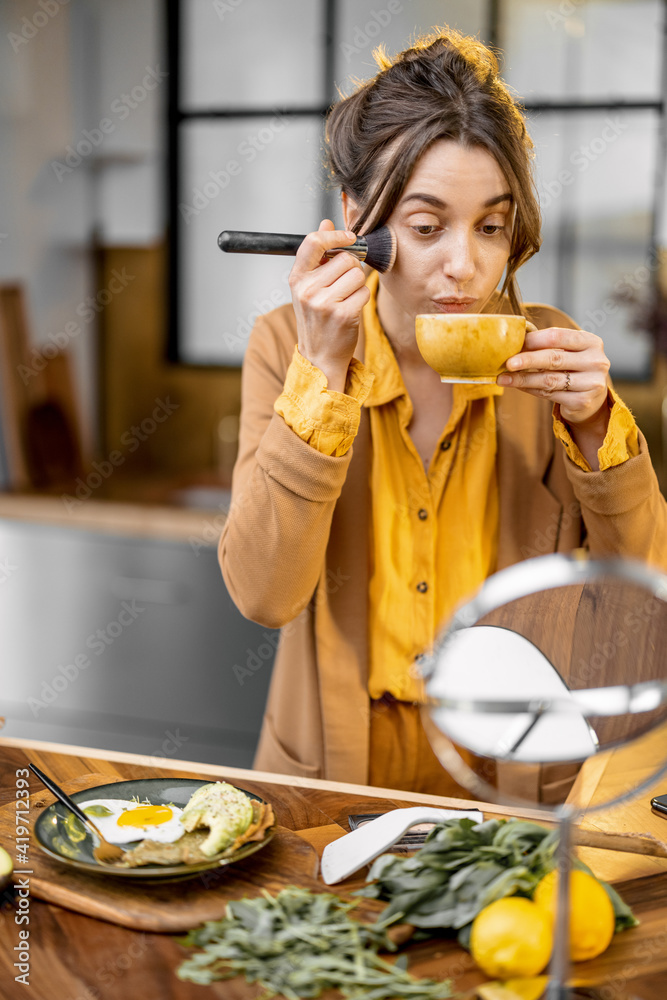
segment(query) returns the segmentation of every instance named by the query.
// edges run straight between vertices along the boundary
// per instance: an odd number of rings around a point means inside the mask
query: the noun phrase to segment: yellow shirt
[[[414,666],[420,655],[431,647],[438,631],[461,601],[471,595],[496,568],[498,523],[497,449],[495,397],[505,391],[498,385],[453,385],[453,409],[426,470],[408,432],[413,409],[393,350],[379,323],[375,302],[379,276],[373,272],[368,281],[372,297],[364,309],[365,363],[352,359],[344,394],[327,390],[326,376],[295,351],[282,392],[274,408],[301,438],[326,455],[342,456],[349,449],[357,432],[362,404],[369,408],[372,445],[371,494],[371,567],[369,601],[369,695],[375,699],[387,692],[404,701],[423,701],[423,687]],[[613,402],[607,435],[598,453],[601,470],[617,464],[638,453],[636,425],[629,411],[612,391]],[[588,472],[590,468],[554,409],[554,433],[563,443],[571,460]]]

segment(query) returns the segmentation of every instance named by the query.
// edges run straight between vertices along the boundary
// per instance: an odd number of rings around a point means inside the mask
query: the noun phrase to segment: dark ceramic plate
[[[246,843],[232,853],[224,852],[204,861],[193,864],[157,865],[132,868],[117,868],[98,863],[93,856],[94,845],[92,834],[87,832],[83,839],[75,840],[70,836],[72,814],[62,803],[56,802],[41,811],[34,825],[34,831],[40,848],[52,858],[70,867],[95,875],[135,879],[167,880],[184,878],[199,872],[231,864],[259,850],[268,844],[275,831],[275,824],[266,830],[263,839]],[[156,805],[171,803],[183,809],[197,788],[212,782],[200,779],[162,778],[158,779],[144,779],[116,782],[73,793],[71,797],[77,804],[96,798],[130,800],[136,797]],[[249,798],[264,802],[259,797],[249,792],[244,792]],[[126,845],[129,850],[139,842]]]

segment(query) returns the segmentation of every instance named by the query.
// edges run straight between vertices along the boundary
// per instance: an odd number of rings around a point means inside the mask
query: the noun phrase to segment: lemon
[[[552,947],[552,920],[547,912],[530,900],[519,897],[507,897],[491,903],[478,914],[471,927],[470,948],[474,960],[488,976],[501,979],[525,976],[537,976],[545,967],[550,958]]]
[[[573,961],[583,961],[596,957],[606,950],[613,937],[615,928],[615,916],[612,902],[604,888],[592,875],[580,870],[573,870],[570,875],[570,953]],[[536,888],[533,901],[551,915],[552,921],[555,917],[558,878],[557,871],[552,871],[541,880]]]

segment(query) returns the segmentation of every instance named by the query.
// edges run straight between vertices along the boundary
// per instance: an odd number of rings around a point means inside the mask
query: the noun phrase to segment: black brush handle
[[[218,238],[218,246],[224,252],[282,255],[295,256],[306,235],[239,231],[223,231]]]
[[[218,246],[224,252],[294,256],[306,237],[305,235],[242,231],[223,231],[218,238]],[[368,245],[365,237],[358,237],[355,242],[347,246],[332,249],[325,252],[325,256],[331,257],[342,250],[349,252],[361,259],[365,259],[368,249]]]
[[[90,819],[68,795],[36,766],[29,762],[28,766],[51,793],[72,811],[77,818],[89,829],[92,824]]]

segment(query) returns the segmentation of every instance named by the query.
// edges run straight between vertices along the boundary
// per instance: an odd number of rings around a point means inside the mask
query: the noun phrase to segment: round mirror
[[[624,560],[589,560],[584,551],[569,556],[552,555],[526,561],[489,577],[476,596],[457,611],[423,667],[428,703],[421,712],[429,738],[443,766],[480,800],[553,809],[560,824],[558,901],[554,945],[545,996],[550,1000],[589,996],[569,987],[569,879],[572,824],[586,812],[605,808],[641,793],[667,771],[667,576],[642,564]]]

